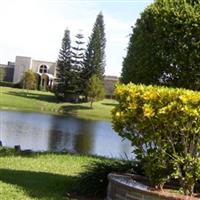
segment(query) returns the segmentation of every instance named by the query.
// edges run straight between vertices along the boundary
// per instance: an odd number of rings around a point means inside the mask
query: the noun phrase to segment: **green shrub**
[[[124,173],[129,172],[129,173],[137,171],[137,165],[131,161],[125,160],[103,159],[101,160],[95,161],[90,164],[91,165],[86,166],[86,171],[80,174],[78,185],[77,184],[76,191],[80,194],[85,195],[92,194],[93,196],[104,197],[106,196],[106,192],[108,184],[108,180],[107,177],[109,173],[115,173],[113,172],[120,173]]]
[[[33,90],[37,88],[37,80],[38,76],[37,75],[34,71],[30,70],[29,70],[25,72],[24,71],[23,83],[23,87],[30,90]]]
[[[5,82],[0,82],[0,86],[3,87],[7,87],[18,88],[22,88],[21,83]]]
[[[179,179],[185,194],[192,194],[194,185],[200,177],[200,160],[199,156],[200,150],[200,93],[182,89],[172,89],[164,87],[149,86],[129,84],[127,85],[118,85],[116,89],[116,99],[119,103],[112,112],[114,129],[123,137],[129,139],[134,147],[134,152],[138,160],[142,161],[144,165],[145,174],[149,177],[150,181],[156,186],[162,187],[166,181],[173,177]]]
[[[11,155],[16,155],[16,151],[14,149],[5,147],[0,147],[0,157]]]

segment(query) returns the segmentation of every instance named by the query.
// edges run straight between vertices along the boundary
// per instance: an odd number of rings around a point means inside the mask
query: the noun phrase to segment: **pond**
[[[66,150],[81,153],[87,154],[98,155],[109,157],[117,157],[119,158],[128,156],[130,159],[132,155],[131,153],[132,149],[130,142],[126,140],[122,141],[122,138],[117,135],[114,131],[110,122],[102,121],[97,121],[80,119],[73,117],[52,115],[46,114],[23,112],[4,111],[0,111],[0,139],[4,146],[10,147],[14,147],[14,145],[21,145],[21,149],[30,149],[34,151],[59,151]]]

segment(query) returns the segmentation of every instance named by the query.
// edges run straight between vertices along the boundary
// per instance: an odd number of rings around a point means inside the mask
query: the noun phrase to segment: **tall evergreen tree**
[[[79,94],[82,92],[82,88],[81,73],[83,66],[84,56],[84,52],[85,48],[83,47],[84,43],[83,38],[84,40],[84,38],[83,34],[79,33],[76,36],[75,44],[72,48],[72,69],[73,79],[74,93],[78,95]]]
[[[83,38],[84,40],[84,38],[83,34],[79,33],[76,35],[75,46],[72,47],[72,65],[73,69],[80,72],[83,66],[84,54],[84,52],[85,48],[83,47],[84,43]]]
[[[97,75],[102,81],[103,77],[105,68],[105,50],[106,40],[105,36],[104,25],[103,14],[100,12],[97,17],[94,25],[92,33],[89,39],[89,40],[85,54],[84,67],[82,71],[82,77],[85,81],[84,80],[85,84],[93,75]]]
[[[71,72],[70,74],[71,68],[71,45],[70,32],[67,28],[64,33],[64,38],[63,36],[62,45],[59,54],[57,62],[57,71],[56,75],[57,79],[57,85],[55,89],[55,95],[59,98],[64,99],[69,91],[70,89],[70,83],[69,81],[71,77]]]

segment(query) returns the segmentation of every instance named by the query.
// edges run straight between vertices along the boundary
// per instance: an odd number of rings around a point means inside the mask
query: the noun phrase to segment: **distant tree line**
[[[86,48],[84,48],[84,43],[83,39],[84,37],[80,32],[76,36],[75,44],[73,47],[71,44],[70,31],[68,28],[65,30],[61,48],[59,54],[57,62],[57,71],[56,75],[57,81],[54,91],[57,98],[63,101],[80,101],[80,96],[84,97],[85,101],[91,100],[91,102],[103,96],[103,77],[105,69],[105,49],[106,41],[104,27],[104,22],[102,13],[100,12],[97,17],[90,37]]]

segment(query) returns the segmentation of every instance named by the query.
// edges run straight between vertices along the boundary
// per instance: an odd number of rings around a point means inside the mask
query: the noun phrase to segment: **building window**
[[[47,66],[45,65],[41,65],[39,69],[39,73],[43,73],[41,74],[46,73],[47,73]]]

